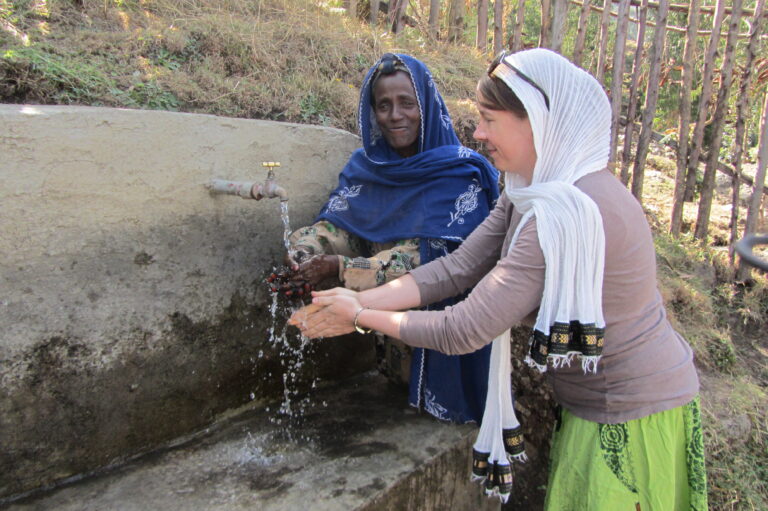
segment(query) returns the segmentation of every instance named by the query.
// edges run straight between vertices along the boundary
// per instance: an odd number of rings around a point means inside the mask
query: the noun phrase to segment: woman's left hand
[[[337,294],[330,294],[333,290],[324,292],[320,297],[313,291],[313,303],[302,308],[291,316],[289,323],[300,328],[303,335],[311,338],[326,337],[332,337],[354,332],[354,318],[356,314],[362,307],[355,295],[344,292]]]

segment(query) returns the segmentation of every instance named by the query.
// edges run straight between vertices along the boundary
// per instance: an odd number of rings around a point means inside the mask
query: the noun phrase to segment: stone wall
[[[285,350],[269,334],[283,332],[284,318],[274,320],[270,310],[281,307],[266,290],[262,280],[283,257],[283,228],[277,199],[257,201],[211,194],[204,185],[214,178],[262,182],[267,174],[261,161],[281,161],[275,178],[288,192],[291,224],[293,228],[310,223],[336,184],[338,172],[359,143],[357,137],[336,129],[201,115],[99,108],[0,105],[0,330],[0,499],[51,484],[145,451],[199,429],[238,407],[268,402],[284,394]],[[355,338],[318,343],[296,379],[296,387],[343,378],[373,367],[372,347]]]

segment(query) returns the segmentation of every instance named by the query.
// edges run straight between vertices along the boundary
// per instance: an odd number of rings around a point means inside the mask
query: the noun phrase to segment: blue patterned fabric
[[[420,348],[414,348],[412,356],[409,390],[409,403],[416,408],[424,409],[432,415],[441,419],[459,423],[474,422],[480,424],[483,415],[487,391],[491,349],[490,343],[479,350],[469,354],[459,355],[446,355],[438,351]],[[425,262],[448,254],[458,247],[459,243],[436,239],[421,240],[420,247],[421,260]],[[461,301],[468,293],[429,305],[426,310],[440,310]]]
[[[418,153],[408,158],[401,157],[389,146],[379,129],[371,103],[371,83],[379,61],[369,70],[362,87],[359,108],[359,132],[364,146],[354,152],[339,178],[339,184],[318,216],[370,242],[385,242],[413,238],[420,238],[421,264],[452,251],[486,218],[498,197],[498,172],[484,157],[460,144],[444,102],[426,65],[408,55],[397,54],[397,58],[407,67],[417,96],[421,117]],[[437,417],[458,422],[480,421],[485,401],[490,347],[477,353],[460,356],[448,356],[429,350],[414,349],[410,396],[411,404],[425,409]],[[441,302],[441,308],[456,300]]]

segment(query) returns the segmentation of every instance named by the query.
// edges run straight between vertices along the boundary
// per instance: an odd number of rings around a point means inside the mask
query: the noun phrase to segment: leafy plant
[[[154,54],[152,59],[154,64],[158,66],[164,67],[172,71],[179,69],[183,63],[182,57],[170,52],[161,46]]]
[[[112,86],[114,82],[100,67],[78,56],[70,55],[60,55],[44,44],[27,47],[18,47],[6,50],[0,57],[0,70],[8,79],[14,75],[24,76],[27,81],[26,86],[31,92],[32,99],[57,102],[66,104],[99,102]],[[16,87],[16,92],[23,95],[25,86]]]
[[[179,100],[172,92],[164,90],[160,85],[153,81],[147,82],[138,82],[132,85],[126,90],[112,89],[111,92],[120,99],[124,106],[135,108],[143,108],[155,110],[162,110],[177,111],[179,108]]]
[[[310,122],[317,121],[324,125],[328,125],[330,123],[330,119],[326,114],[328,107],[327,102],[313,93],[310,93],[303,97],[300,102],[300,115],[302,122]]]

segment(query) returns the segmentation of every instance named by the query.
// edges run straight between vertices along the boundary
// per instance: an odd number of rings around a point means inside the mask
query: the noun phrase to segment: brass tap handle
[[[268,161],[270,162],[262,162],[262,166],[268,168],[268,175],[267,179],[270,180],[274,179],[274,168],[276,167],[280,167],[282,163],[278,162]]]

